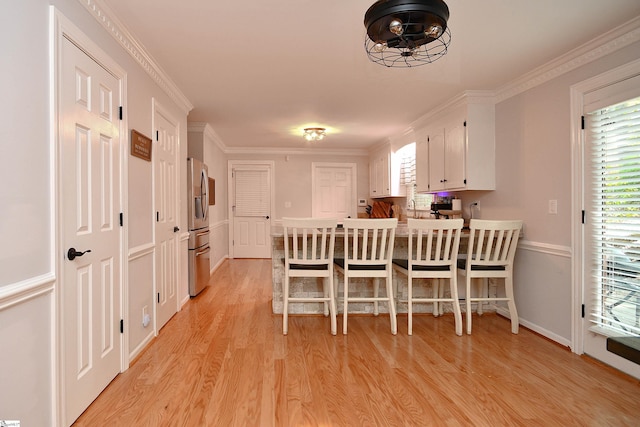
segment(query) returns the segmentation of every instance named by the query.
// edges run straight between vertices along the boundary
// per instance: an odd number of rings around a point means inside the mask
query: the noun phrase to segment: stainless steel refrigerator
[[[194,297],[206,287],[209,281],[210,275],[209,217],[208,213],[209,203],[208,187],[209,183],[207,166],[197,159],[188,158],[188,198],[189,238],[189,296]]]

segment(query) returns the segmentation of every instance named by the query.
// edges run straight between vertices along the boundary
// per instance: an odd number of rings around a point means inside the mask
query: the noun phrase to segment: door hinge
[[[584,318],[585,318],[585,306],[586,305],[582,304],[581,309],[581,317]]]
[[[582,210],[581,214],[581,218],[582,224],[585,224],[586,222],[586,211],[584,210]]]
[[[156,134],[156,141],[159,141],[159,132],[157,129]]]
[[[122,228],[123,224],[123,215],[122,211],[119,215],[119,224]]]
[[[465,121],[464,120],[463,126],[466,127],[467,126],[467,122]]]
[[[160,303],[160,293],[157,293],[157,302]]]
[[[122,334],[124,331],[124,321],[122,318],[120,321],[120,333]]]
[[[581,129],[584,130],[585,128],[585,116],[581,116]]]
[[[123,120],[123,108],[121,105],[119,108],[119,120]]]
[[[467,184],[467,180],[465,178],[464,180],[464,184],[466,185]]]
[[[159,222],[159,211],[157,211],[156,214],[156,221]]]

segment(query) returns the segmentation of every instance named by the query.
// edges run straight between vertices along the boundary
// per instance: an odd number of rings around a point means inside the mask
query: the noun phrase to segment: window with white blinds
[[[399,150],[398,149],[397,155],[401,156],[401,165],[400,169],[401,179],[401,184],[406,186],[406,192],[407,208],[412,209],[414,208],[413,204],[415,203],[415,209],[426,210],[430,210],[433,199],[433,195],[429,194],[416,193],[416,142],[406,145]]]
[[[590,158],[584,159],[591,172],[591,181],[587,187],[591,188],[588,228],[592,257],[593,279],[590,320],[595,326],[622,335],[640,335],[640,97],[587,113],[587,125],[585,130],[590,146]]]
[[[416,181],[416,161],[415,148],[412,152],[407,150],[403,151],[403,155],[401,159],[400,176],[401,184],[404,185],[414,184]],[[415,144],[412,145],[415,147]]]
[[[268,171],[264,170],[234,170],[235,190],[235,215],[243,217],[253,217],[266,216],[270,214],[270,198],[268,181],[269,179]]]

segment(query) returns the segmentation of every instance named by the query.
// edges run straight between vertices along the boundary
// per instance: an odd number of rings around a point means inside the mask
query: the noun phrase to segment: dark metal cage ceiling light
[[[377,0],[366,12],[364,22],[366,29],[365,46],[369,59],[374,62],[389,67],[410,67],[422,65],[433,62],[446,54],[451,40],[451,34],[447,24],[449,17],[449,8],[443,0]]]

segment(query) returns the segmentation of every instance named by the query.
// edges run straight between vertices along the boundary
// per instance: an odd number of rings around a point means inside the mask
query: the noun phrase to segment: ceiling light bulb
[[[373,50],[378,53],[380,53],[385,50],[387,46],[386,42],[379,41],[374,45]]]
[[[441,25],[437,24],[432,24],[425,30],[425,34],[429,37],[435,39],[439,38],[442,34],[443,33],[443,29]]]
[[[324,128],[305,128],[304,130],[303,137],[308,141],[318,141],[323,139],[325,135],[326,129]]]
[[[389,30],[393,33],[397,35],[402,35],[404,31],[403,28],[403,24],[401,20],[397,19],[394,19],[390,22],[389,26]]]

